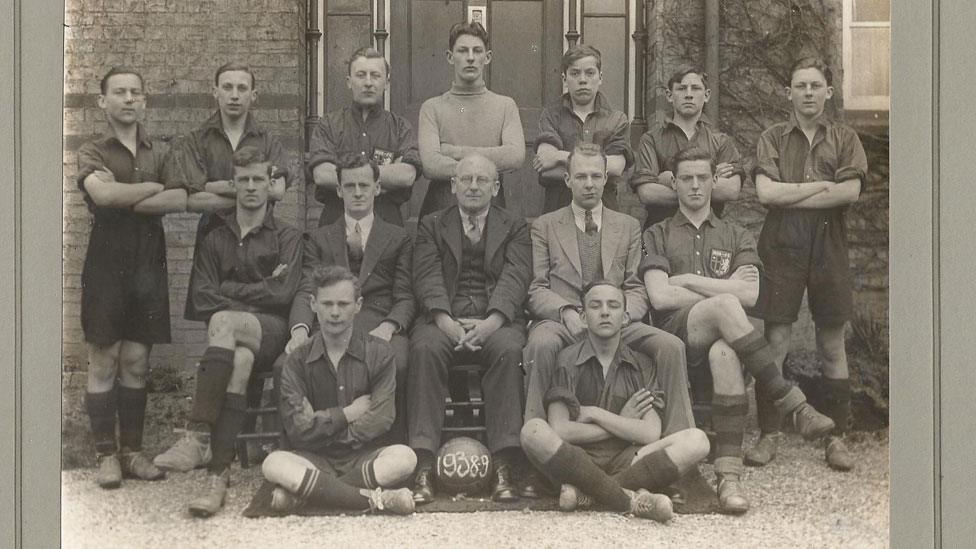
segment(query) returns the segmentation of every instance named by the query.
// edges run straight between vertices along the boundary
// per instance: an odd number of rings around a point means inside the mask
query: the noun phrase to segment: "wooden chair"
[[[237,437],[236,442],[237,453],[242,469],[250,468],[250,457],[248,451],[248,442],[269,443],[277,442],[282,446],[284,442],[283,432],[277,419],[278,410],[277,401],[277,391],[273,374],[270,370],[255,373],[249,382],[247,393],[247,417],[244,427]],[[269,406],[261,406],[267,384],[270,384],[271,402]],[[271,419],[274,429],[266,430],[268,419]],[[262,430],[257,431],[257,421],[258,417],[262,418],[261,424]]]
[[[450,398],[446,405],[444,428],[442,430],[444,441],[459,436],[468,436],[477,439],[486,444],[486,434],[487,430],[485,424],[484,396],[481,387],[481,378],[487,368],[478,364],[467,363],[456,365],[449,373],[449,380]]]

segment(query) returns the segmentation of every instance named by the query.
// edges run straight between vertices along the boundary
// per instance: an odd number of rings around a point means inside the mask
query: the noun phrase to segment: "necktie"
[[[593,217],[592,210],[587,209],[589,210],[585,210],[584,219],[584,229],[586,234],[591,235],[596,233],[598,229]]]
[[[469,227],[466,231],[466,235],[473,244],[477,244],[481,238],[481,234],[478,228],[477,220],[475,216],[468,216]]]
[[[356,222],[351,234],[347,236],[347,243],[349,250],[350,256],[356,259],[362,258],[364,247],[361,228],[358,222]]]

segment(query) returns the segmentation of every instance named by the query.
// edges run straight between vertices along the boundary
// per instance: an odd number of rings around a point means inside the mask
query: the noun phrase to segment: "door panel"
[[[540,213],[542,205],[542,190],[531,167],[534,141],[538,133],[538,122],[542,107],[558,98],[561,92],[559,65],[562,49],[562,2],[558,0],[487,0],[492,57],[486,76],[489,90],[512,97],[518,106],[526,139],[526,160],[521,169],[504,175],[507,208],[517,215],[533,217]],[[391,109],[409,119],[416,129],[421,104],[430,97],[441,94],[450,87],[453,73],[445,58],[450,26],[466,18],[466,2],[454,0],[411,0],[393,2],[390,40],[392,69],[391,90]],[[428,184],[424,179],[415,186],[409,215],[416,216]]]

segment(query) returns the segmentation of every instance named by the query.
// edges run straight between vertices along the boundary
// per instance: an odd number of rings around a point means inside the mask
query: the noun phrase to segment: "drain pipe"
[[[719,56],[719,33],[720,15],[719,0],[704,0],[705,28],[705,43],[706,47],[705,70],[709,78],[710,97],[705,106],[705,113],[711,122],[717,126],[718,122],[720,102],[720,80],[719,73],[720,69]]]

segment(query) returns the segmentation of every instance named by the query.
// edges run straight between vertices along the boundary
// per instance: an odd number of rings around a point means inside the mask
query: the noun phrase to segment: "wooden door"
[[[531,164],[541,108],[560,97],[561,88],[559,65],[562,49],[562,2],[558,0],[487,0],[487,10],[492,57],[486,76],[488,88],[496,93],[512,97],[519,107],[526,141],[526,160],[521,169],[505,175],[506,207],[514,213],[529,217],[538,216],[542,207],[542,192]],[[427,99],[450,89],[453,73],[445,58],[451,25],[465,20],[469,2],[458,0],[411,0],[393,2],[390,29],[391,72],[390,97],[392,110],[406,117],[416,128],[421,104]],[[427,185],[426,180],[418,182],[411,204],[411,217],[418,213]]]

